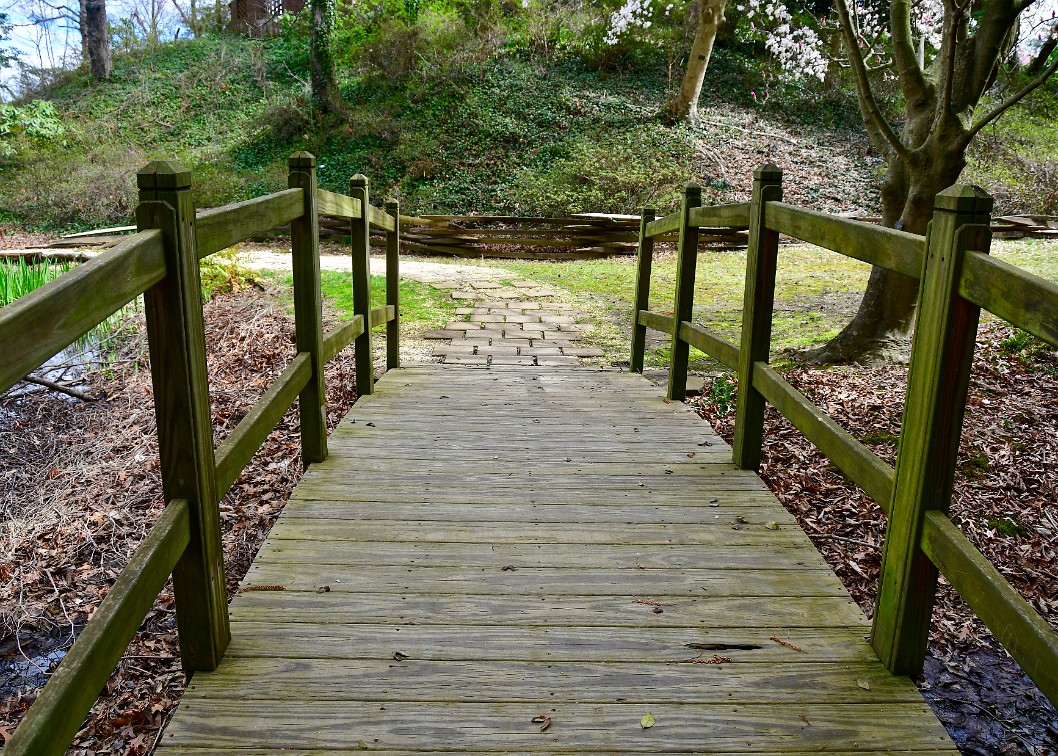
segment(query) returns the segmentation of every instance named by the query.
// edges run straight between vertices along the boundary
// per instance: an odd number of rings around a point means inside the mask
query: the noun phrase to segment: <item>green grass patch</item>
[[[0,306],[6,306],[21,297],[31,292],[72,269],[73,264],[65,261],[47,261],[37,264],[28,264],[22,260],[0,262]]]
[[[399,288],[399,302],[402,332],[411,335],[428,330],[441,328],[455,317],[456,304],[448,293],[420,282],[402,279]],[[325,302],[339,313],[339,320],[348,320],[354,316],[351,278],[349,272],[333,271],[321,271],[321,289]],[[385,297],[386,279],[381,276],[371,276],[371,293],[372,309],[386,304]],[[282,279],[289,288],[293,283],[291,275],[286,274]]]

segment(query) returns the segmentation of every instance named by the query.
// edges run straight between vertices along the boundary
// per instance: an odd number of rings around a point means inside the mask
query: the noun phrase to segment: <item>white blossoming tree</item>
[[[695,36],[688,57],[688,61],[681,87],[666,109],[667,115],[674,120],[695,120],[697,116],[697,106],[717,32],[725,20],[724,14],[727,0],[698,0],[695,8],[698,17]],[[656,4],[651,0],[625,0],[624,4],[610,15],[608,28],[604,40],[609,45],[617,44],[625,34],[637,29],[649,30],[656,18],[670,15],[679,2],[679,11],[684,10],[685,0],[667,3],[663,0]]]
[[[1054,0],[891,0],[883,17],[871,11],[879,5],[850,4],[856,0],[835,0],[834,12],[856,88],[860,110],[871,142],[884,157],[888,167],[881,191],[883,224],[924,235],[936,193],[957,182],[966,163],[966,151],[974,137],[1058,70],[1058,58],[1040,67],[1034,78],[983,108],[982,103],[1003,72],[1003,63],[1015,56],[1020,31],[1035,35],[1041,40],[1054,29]],[[830,362],[901,359],[906,354],[917,292],[916,280],[875,267],[856,315],[843,331],[815,354],[816,360]],[[798,24],[780,0],[749,0],[744,9],[766,36],[766,47],[792,75],[823,77],[826,67],[825,46],[819,31],[826,23]],[[884,77],[896,80],[903,96],[903,109],[896,127],[885,114],[874,93],[878,80]]]

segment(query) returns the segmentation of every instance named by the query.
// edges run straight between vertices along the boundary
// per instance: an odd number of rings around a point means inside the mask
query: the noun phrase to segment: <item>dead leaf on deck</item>
[[[512,564],[508,564],[501,567],[501,571],[513,571],[518,570],[516,566]]]
[[[655,724],[655,720],[651,712],[643,716],[640,721],[640,724],[643,729],[647,729],[653,727]]]
[[[776,531],[780,529],[779,524],[775,521],[768,521],[765,525],[766,529]]]
[[[540,715],[533,717],[530,721],[532,723],[541,725],[540,730],[542,732],[548,729],[551,723],[551,717],[544,715]]]
[[[331,591],[329,590],[331,590],[329,585],[324,585],[319,587],[318,587],[316,592],[319,593],[326,593]]]
[[[409,658],[408,655],[400,651],[394,651],[393,658],[398,661],[403,661]]]
[[[871,688],[869,683],[866,679],[862,678],[857,678],[857,684],[859,688],[866,690],[870,690]]]

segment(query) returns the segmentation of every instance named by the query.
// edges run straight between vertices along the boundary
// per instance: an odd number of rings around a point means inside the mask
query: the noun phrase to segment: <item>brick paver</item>
[[[454,312],[459,319],[447,324],[444,329],[426,332],[423,338],[448,342],[434,346],[433,355],[446,364],[528,366],[535,365],[579,365],[582,357],[601,357],[604,350],[577,344],[582,335],[592,329],[591,324],[577,324],[577,314],[569,304],[552,301],[557,293],[530,281],[515,281],[509,287],[493,283],[449,284],[438,287],[451,290],[451,296],[462,304]]]

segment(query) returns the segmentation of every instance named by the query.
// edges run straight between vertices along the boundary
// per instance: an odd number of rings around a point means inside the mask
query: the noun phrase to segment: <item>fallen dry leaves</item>
[[[1053,505],[1058,496],[1058,354],[1036,343],[1026,346],[1011,342],[1014,330],[992,322],[981,327],[962,433],[951,515],[963,533],[1052,626],[1058,628],[1058,512]],[[785,507],[790,511],[869,617],[873,611],[886,518],[880,509],[780,414],[768,407],[761,475]],[[894,466],[906,387],[907,366],[855,366],[826,368],[796,367],[783,371],[784,378],[888,463]],[[931,652],[946,663],[986,649],[995,654],[993,637],[942,577],[931,627]],[[708,400],[708,390],[692,404],[729,443],[733,437],[734,411],[721,414]],[[1044,722],[1055,719],[1054,710],[1029,683],[1029,696],[1035,695],[1037,715]]]
[[[126,347],[119,375],[94,377],[92,392],[106,394],[103,401],[84,404],[42,393],[10,401],[0,408],[0,510],[4,527],[0,534],[0,654],[15,660],[69,647],[161,510],[162,500],[150,374],[141,335]],[[185,683],[180,667],[171,584],[158,598],[72,746],[71,754],[122,753],[133,756],[149,753],[182,692]],[[215,299],[205,305],[210,382],[216,443],[232,430],[294,356],[292,316],[272,298],[252,290]],[[229,595],[234,592],[302,472],[296,406],[283,419],[220,504]],[[328,425],[333,428],[355,399],[352,350],[345,350],[327,368]],[[36,696],[36,689],[9,685],[0,708],[0,729],[12,731]],[[282,586],[249,586],[247,590],[281,590]]]

